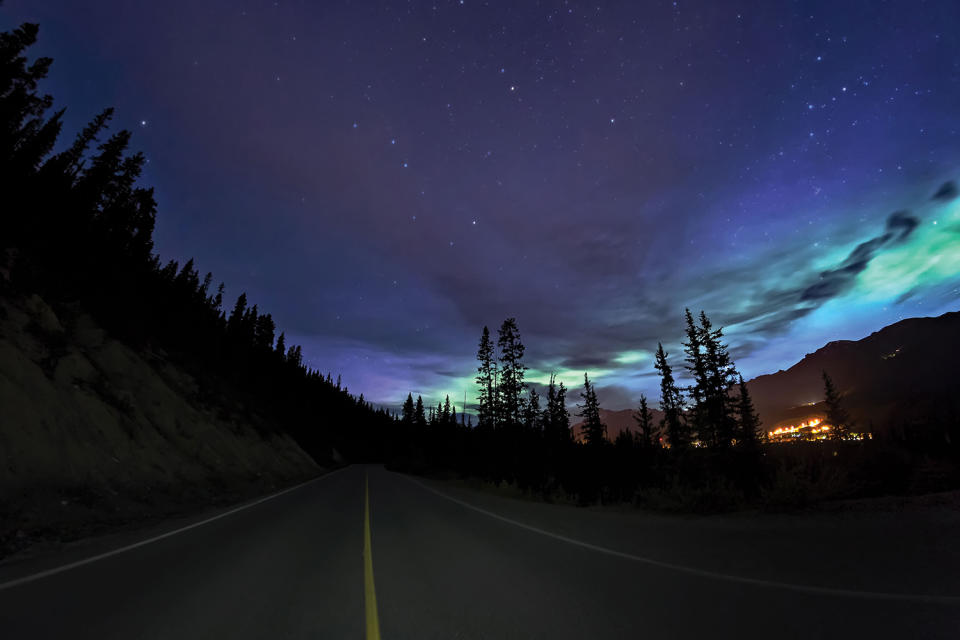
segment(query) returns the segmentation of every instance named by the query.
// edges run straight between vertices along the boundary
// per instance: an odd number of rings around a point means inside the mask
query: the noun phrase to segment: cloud
[[[935,192],[931,199],[935,201],[948,201],[957,197],[960,191],[954,181],[947,181]]]
[[[819,280],[807,286],[801,295],[801,301],[819,303],[837,297],[852,288],[857,276],[864,271],[881,249],[899,244],[907,239],[919,223],[918,219],[905,211],[894,212],[888,219],[885,232],[877,237],[860,243],[838,267],[821,272]]]
[[[640,392],[631,390],[625,386],[617,385],[610,385],[606,386],[596,386],[596,392],[601,407],[618,410],[620,408],[636,406],[639,402],[639,398]],[[578,403],[580,394],[576,394]]]
[[[591,369],[598,368],[605,368],[610,366],[613,359],[613,355],[600,355],[595,353],[585,352],[565,358],[558,364],[558,368],[588,371]]]

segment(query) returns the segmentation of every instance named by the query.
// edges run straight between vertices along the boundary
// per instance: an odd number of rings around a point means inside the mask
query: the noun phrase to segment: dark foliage
[[[4,286],[28,293],[39,293],[55,306],[79,306],[96,317],[114,336],[141,350],[163,349],[171,358],[194,373],[206,387],[219,387],[248,410],[270,418],[276,428],[289,433],[321,463],[330,461],[334,449],[351,458],[380,457],[391,416],[354,397],[304,363],[300,346],[286,346],[283,333],[277,339],[275,321],[241,295],[227,317],[223,309],[223,284],[211,292],[212,273],[201,277],[191,259],[182,265],[172,261],[165,264],[153,252],[152,236],[157,209],[152,190],[137,184],[145,157],[127,151],[131,136],[127,130],[105,135],[113,111],[108,109],[95,117],[68,148],[57,154],[51,153],[60,133],[62,111],[51,113],[53,98],[37,94],[37,84],[46,74],[52,61],[44,57],[28,64],[25,50],[37,40],[38,26],[29,24],[0,35],[0,192],[3,205],[0,220],[0,242],[11,276]]]

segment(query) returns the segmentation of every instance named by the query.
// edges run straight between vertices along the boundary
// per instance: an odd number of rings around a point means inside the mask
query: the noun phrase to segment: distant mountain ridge
[[[844,395],[844,403],[861,426],[883,429],[890,419],[893,408],[940,402],[943,398],[960,396],[960,379],[957,375],[957,359],[960,354],[960,312],[949,312],[937,317],[910,318],[897,322],[856,341],[845,340],[831,342],[805,357],[788,369],[757,377],[747,383],[765,428],[822,414],[823,372],[827,372]]]

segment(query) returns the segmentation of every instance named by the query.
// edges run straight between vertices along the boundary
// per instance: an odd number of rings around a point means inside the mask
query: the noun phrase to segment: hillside
[[[845,404],[858,422],[882,434],[901,425],[897,423],[902,415],[909,414],[912,420],[932,411],[950,410],[960,394],[960,382],[956,374],[956,360],[960,350],[960,312],[951,312],[937,317],[907,319],[886,327],[860,340],[831,342],[784,371],[758,377],[747,382],[765,428],[822,414],[821,402],[823,394],[822,372],[827,371],[843,394]]]
[[[168,361],[163,352],[136,352],[110,337],[84,312],[64,310],[59,316],[38,296],[21,297],[10,295],[0,298],[0,431],[0,507],[5,515],[0,526],[0,554],[23,546],[38,537],[60,539],[118,524],[260,494],[317,474],[321,470],[290,436],[279,432],[239,404],[200,387],[198,381]]]

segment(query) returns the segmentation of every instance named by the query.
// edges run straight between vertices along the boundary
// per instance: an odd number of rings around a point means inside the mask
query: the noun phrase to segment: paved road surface
[[[894,638],[960,638],[960,564],[955,542],[958,531],[912,521],[878,529],[871,519],[813,518],[789,525],[793,534],[763,529],[783,525],[776,518],[754,528],[749,519],[681,519],[527,503],[416,480],[375,467],[353,466],[251,507],[148,544],[36,580],[0,588],[0,638],[362,638],[371,634],[368,586],[375,589],[379,631],[384,639],[415,638]],[[0,566],[0,584],[78,559],[67,555]],[[365,479],[369,484],[369,517],[365,520]],[[372,552],[366,567],[363,544],[368,536]]]

